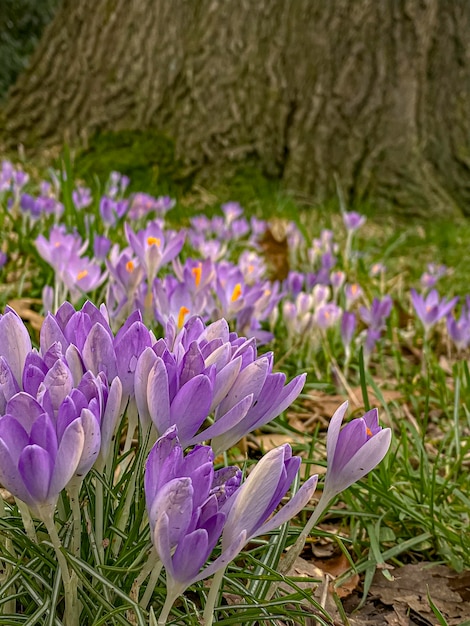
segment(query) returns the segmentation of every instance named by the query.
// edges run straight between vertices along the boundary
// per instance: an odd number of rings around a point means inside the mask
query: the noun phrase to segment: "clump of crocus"
[[[165,567],[167,580],[167,598],[158,623],[164,623],[174,601],[190,585],[211,575],[219,568],[228,564],[240,550],[247,534],[241,532],[224,554],[209,567],[200,572],[218,541],[224,525],[230,497],[240,484],[241,472],[236,467],[225,468],[216,472],[213,465],[214,455],[210,446],[197,446],[185,456],[177,435],[177,429],[173,426],[159,438],[149,454],[145,471],[145,491],[152,541],[158,556]]]
[[[167,598],[158,623],[164,624],[175,599],[191,584],[219,572],[223,572],[230,561],[237,555],[248,540],[260,534],[266,534],[292,518],[305,506],[312,496],[317,482],[317,475],[309,478],[291,500],[272,517],[271,516],[287,492],[299,470],[300,457],[294,457],[288,444],[272,450],[263,457],[240,488],[241,473],[237,468],[229,467],[214,471],[213,464],[214,454],[210,446],[197,446],[185,456],[177,436],[177,429],[173,426],[158,440],[151,451],[146,465],[145,488],[152,540],[156,551],[166,570],[167,578]],[[219,584],[214,584],[206,606],[205,623],[209,625],[212,621],[213,600]],[[201,571],[222,534],[221,555]]]
[[[141,420],[147,425],[152,421],[160,436],[171,425],[176,424],[184,446],[191,445],[210,438],[217,454],[234,445],[247,433],[268,423],[288,407],[300,393],[305,381],[305,375],[297,376],[285,386],[286,376],[279,372],[273,373],[273,354],[269,353],[258,357],[255,342],[230,332],[226,320],[220,320],[206,327],[200,318],[191,317],[179,332],[174,322],[168,325],[166,338],[160,340],[151,348],[144,350],[137,363],[135,378],[135,394]],[[200,430],[209,414],[213,416],[213,422],[207,428]]]

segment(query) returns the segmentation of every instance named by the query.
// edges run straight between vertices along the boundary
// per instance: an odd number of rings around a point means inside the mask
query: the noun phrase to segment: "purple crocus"
[[[73,190],[72,195],[73,202],[77,210],[81,210],[86,207],[90,206],[93,200],[92,196],[91,189],[83,186],[79,186]]]
[[[370,410],[362,417],[354,419],[341,428],[342,423],[349,404],[345,401],[336,411],[331,419],[327,436],[327,468],[322,497],[318,507],[326,506],[331,499],[364,476],[370,471],[383,459],[389,448],[391,440],[391,428],[382,429],[378,423],[378,413],[377,409]]]
[[[448,315],[458,301],[458,297],[455,297],[450,300],[440,299],[437,290],[431,290],[426,297],[419,294],[413,289],[411,289],[411,298],[413,306],[417,315],[423,324],[426,337],[433,325],[442,318]]]
[[[354,211],[348,212],[343,212],[343,221],[345,226],[348,231],[355,231],[359,229],[366,221],[366,217]]]
[[[160,221],[156,220],[149,223],[145,229],[135,233],[126,222],[125,227],[125,231],[126,237],[133,251],[139,259],[146,272],[149,283],[153,281],[159,269],[177,256],[183,247],[185,236],[185,232],[181,231],[177,233],[170,231],[163,231]]]
[[[362,320],[371,328],[375,330],[383,330],[386,324],[386,321],[390,314],[393,303],[391,296],[386,295],[383,299],[374,298],[371,305],[370,309],[364,306],[359,307],[359,313]]]
[[[340,331],[342,340],[347,356],[349,355],[351,342],[355,332],[357,320],[355,314],[351,312],[344,311],[342,315]]]
[[[166,339],[158,341],[152,348],[144,350],[137,363],[135,374],[135,395],[140,417],[146,427],[151,420],[160,434],[173,424],[177,424],[181,442],[185,446],[211,439],[216,453],[220,453],[237,443],[244,435],[274,419],[292,403],[301,391],[305,381],[305,375],[300,375],[285,385],[286,377],[281,372],[272,373],[273,363],[272,353],[257,357],[255,342],[229,332],[226,320],[220,320],[206,327],[200,318],[191,317],[179,332],[174,322],[168,324]],[[200,430],[206,418],[213,414],[213,423],[204,430]]]
[[[469,346],[470,342],[470,297],[467,296],[466,303],[462,307],[460,318],[454,318],[451,313],[447,317],[447,328],[449,336],[454,343],[458,351],[465,349]]]
[[[301,462],[300,457],[292,456],[292,451],[289,444],[285,444],[268,452],[256,465],[246,480],[233,496],[222,536],[222,551],[233,544],[244,530],[247,541],[259,535],[268,533],[296,516],[307,504],[313,495],[317,484],[318,475],[311,476],[285,505],[271,517],[286,494],[299,470]]]
[[[240,550],[246,539],[246,533],[242,532],[211,567],[200,572],[218,541],[222,531],[231,497],[240,484],[241,471],[234,467],[224,468],[216,472],[213,467],[214,453],[209,446],[197,446],[185,456],[177,435],[177,429],[173,426],[157,440],[148,457],[145,472],[145,491],[152,541],[156,551],[166,570],[167,580],[167,600],[163,611],[168,613],[175,599],[191,584],[208,576],[218,569],[228,564]]]
[[[42,518],[42,509],[51,510],[55,505],[59,494],[74,476],[83,477],[89,470],[99,455],[101,446],[101,424],[107,397],[107,387],[102,379],[87,372],[75,388],[72,373],[61,356],[59,347],[55,345],[42,358],[33,350],[26,357],[22,379],[22,389],[7,399],[4,413],[0,419],[0,482]],[[119,405],[120,398],[113,395],[113,399]]]

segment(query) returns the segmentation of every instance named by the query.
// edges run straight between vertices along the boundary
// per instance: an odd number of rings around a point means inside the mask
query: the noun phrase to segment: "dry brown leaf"
[[[350,563],[344,554],[340,553],[339,555],[324,559],[316,559],[314,562],[316,566],[324,572],[336,579],[350,569]],[[340,598],[344,598],[351,594],[357,587],[360,579],[358,574],[354,574],[338,587],[334,586],[334,582],[330,584],[330,590],[331,592],[335,591]]]
[[[30,305],[42,305],[41,299],[29,298],[22,298],[20,299],[14,299],[9,301],[8,304],[23,320],[28,321],[33,329],[39,332],[43,323],[44,317],[32,309]]]

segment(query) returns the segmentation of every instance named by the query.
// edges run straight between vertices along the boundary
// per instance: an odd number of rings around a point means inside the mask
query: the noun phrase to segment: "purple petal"
[[[0,355],[6,359],[15,378],[18,384],[22,383],[22,374],[26,356],[32,349],[31,342],[29,334],[20,317],[11,309],[7,308],[5,314],[0,317]]]
[[[114,437],[117,422],[120,415],[120,408],[122,396],[122,385],[119,378],[115,377],[111,384],[104,414],[103,415],[101,426],[101,454],[104,460],[107,458],[111,443]]]
[[[36,418],[44,412],[44,408],[33,398],[29,395],[23,392],[20,392],[8,401],[6,408],[6,412],[15,416],[28,433],[30,433],[33,424]]]
[[[202,529],[198,529],[188,535],[185,535],[177,547],[172,559],[173,567],[172,578],[181,583],[189,586],[209,557],[211,551],[208,545],[208,534],[206,530]]]
[[[149,519],[157,526],[159,521],[164,514],[167,517],[169,526],[168,527],[169,533],[168,538],[171,549],[178,544],[186,533],[191,521],[192,511],[192,503],[193,489],[190,478],[184,477],[174,479],[163,485],[157,494],[150,506]],[[160,550],[156,544],[156,546],[157,552]]]
[[[44,413],[35,420],[31,430],[30,437],[30,442],[36,444],[47,451],[51,458],[54,459],[57,452],[57,437],[55,428],[48,414]]]
[[[288,503],[287,503],[271,518],[260,528],[259,533],[264,534],[272,531],[291,519],[304,509],[314,494],[318,480],[318,475],[314,475],[307,480],[291,499]],[[252,535],[249,539],[253,538]]]
[[[332,462],[333,460],[338,438],[342,423],[346,412],[348,408],[348,402],[346,401],[337,409],[331,419],[328,427],[327,438],[327,461]]]
[[[48,452],[40,446],[33,444],[25,447],[20,456],[18,464],[18,469],[31,498],[36,504],[40,504],[49,502],[51,498],[49,492],[49,488],[51,480],[53,460]],[[54,500],[54,496],[59,494],[52,494],[52,500]]]
[[[244,397],[252,393],[255,401],[256,400],[265,381],[268,371],[269,361],[266,357],[263,357],[251,363],[241,371],[236,381],[225,398],[219,405],[217,413],[221,416],[236,404]]]
[[[173,401],[170,408],[170,422],[177,424],[179,437],[183,447],[186,447],[185,441],[193,437],[209,413],[212,399],[212,386],[208,377],[201,374],[190,380],[180,388]]]
[[[62,352],[65,353],[69,343],[59,325],[55,316],[50,313],[48,313],[41,328],[40,335],[40,345],[41,353],[45,354],[53,344],[57,342],[61,345]]]
[[[25,446],[29,444],[29,434],[14,416],[8,414],[0,417],[0,438],[9,451],[13,463],[17,466],[20,455]],[[1,456],[0,458],[0,465],[1,463]]]
[[[190,446],[205,440],[221,437],[237,425],[244,419],[252,404],[253,400],[252,394],[242,399],[237,405],[236,405],[210,426],[196,435],[185,443],[186,446]],[[218,454],[217,449],[215,449],[216,453]]]
[[[231,361],[217,373],[215,380],[213,392],[213,399],[210,411],[212,412],[222,401],[227,395],[229,391],[234,384],[240,372],[242,361],[242,357],[237,357]]]
[[[159,434],[163,433],[171,426],[170,415],[170,405],[168,385],[168,378],[167,371],[162,359],[158,357],[150,373],[148,379],[147,395],[148,409],[153,423]]]
[[[234,497],[235,501],[228,514],[224,530],[222,544],[223,546],[231,544],[241,531],[246,530],[247,537],[254,536],[259,528],[273,511],[269,506],[274,492],[277,488],[284,469],[284,459],[286,445],[274,449],[267,453],[257,464],[241,487],[237,491]]]
[[[134,380],[134,391],[136,404],[140,420],[145,430],[151,422],[151,418],[147,398],[147,393],[149,382],[149,378],[152,368],[156,362],[157,357],[153,349],[147,346],[140,356],[137,362]]]
[[[82,452],[75,474],[80,477],[85,476],[93,465],[98,456],[101,445],[101,435],[100,426],[94,414],[89,409],[83,409],[81,413],[80,420],[82,424],[84,435],[84,443]]]
[[[83,347],[82,354],[83,361],[86,369],[91,370],[96,376],[100,371],[104,372],[109,380],[112,380],[117,374],[116,356],[113,345],[113,342],[106,329],[100,324],[95,324],[91,329],[89,334],[86,339]]]
[[[44,380],[44,386],[49,392],[53,408],[57,410],[64,399],[71,391],[73,387],[73,380],[71,372],[63,360],[57,360],[47,374]]]
[[[60,440],[49,490],[49,494],[59,494],[75,474],[83,451],[85,437],[83,427],[80,420],[76,419],[66,428],[62,437]]]
[[[31,496],[26,487],[18,469],[19,455],[17,459],[13,460],[9,448],[1,437],[0,439],[0,484],[13,494],[13,495],[29,505],[33,503]]]

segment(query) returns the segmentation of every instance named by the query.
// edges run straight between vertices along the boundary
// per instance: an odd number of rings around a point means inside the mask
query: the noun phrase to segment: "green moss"
[[[154,129],[148,130],[127,130],[116,132],[104,132],[98,133],[92,137],[87,148],[79,152],[74,159],[74,172],[76,177],[92,182],[98,178],[102,183],[107,179],[111,171],[117,171],[128,176],[131,180],[130,191],[139,191],[157,195],[167,194],[178,196],[188,190],[192,183],[191,177],[185,172],[183,165],[175,156],[174,142],[164,134]]]

